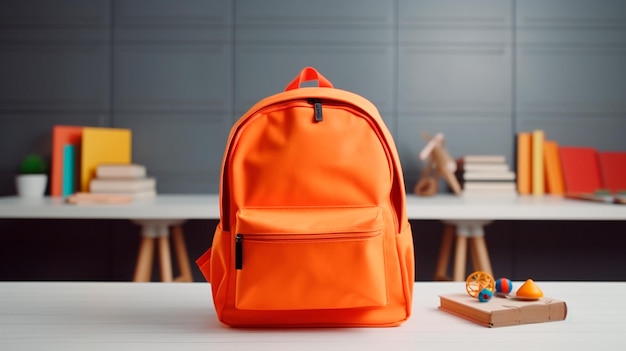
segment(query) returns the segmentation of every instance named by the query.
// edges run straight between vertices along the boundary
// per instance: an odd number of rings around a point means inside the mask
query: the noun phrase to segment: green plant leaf
[[[19,169],[19,173],[24,174],[41,174],[46,172],[46,163],[40,155],[34,154],[30,154],[26,156],[20,165]]]

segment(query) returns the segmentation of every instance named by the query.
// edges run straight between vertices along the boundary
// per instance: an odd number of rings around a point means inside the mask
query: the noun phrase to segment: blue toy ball
[[[492,297],[493,296],[493,292],[489,289],[485,288],[483,288],[480,292],[478,296],[479,301],[481,302],[485,302],[489,301]]]
[[[510,279],[505,278],[501,278],[497,280],[496,279],[495,286],[496,294],[503,295],[507,295],[511,293],[513,289],[513,285]]]

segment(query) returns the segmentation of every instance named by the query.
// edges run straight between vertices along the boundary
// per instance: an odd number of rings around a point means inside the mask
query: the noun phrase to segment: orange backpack
[[[226,146],[222,167],[220,195],[220,217],[211,248],[196,261],[212,289],[214,305],[219,320],[226,325],[254,327],[269,326],[396,326],[410,317],[414,276],[413,239],[405,208],[405,190],[400,162],[392,137],[374,105],[364,98],[353,93],[333,88],[332,84],[313,68],[307,67],[286,87],[286,91],[263,99],[246,112],[233,127]],[[318,87],[301,87],[302,82],[315,80]]]

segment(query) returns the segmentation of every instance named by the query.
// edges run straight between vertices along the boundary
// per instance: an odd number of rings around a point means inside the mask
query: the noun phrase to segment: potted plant
[[[45,161],[39,154],[29,154],[24,158],[19,167],[19,173],[16,177],[16,182],[17,192],[19,196],[27,198],[39,198],[44,196],[47,182],[47,176],[46,172],[47,168]]]

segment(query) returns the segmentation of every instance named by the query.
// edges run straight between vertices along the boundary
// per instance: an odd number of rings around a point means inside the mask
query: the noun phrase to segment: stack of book
[[[510,168],[504,155],[467,155],[457,160],[457,176],[463,187],[463,194],[504,194],[517,195],[516,188],[515,173]]]
[[[156,179],[147,175],[145,166],[137,164],[99,164],[96,168],[95,177],[90,180],[89,185],[90,192],[77,193],[69,198],[68,202],[79,204],[80,203],[126,203],[138,200],[154,198],[156,195]]]

